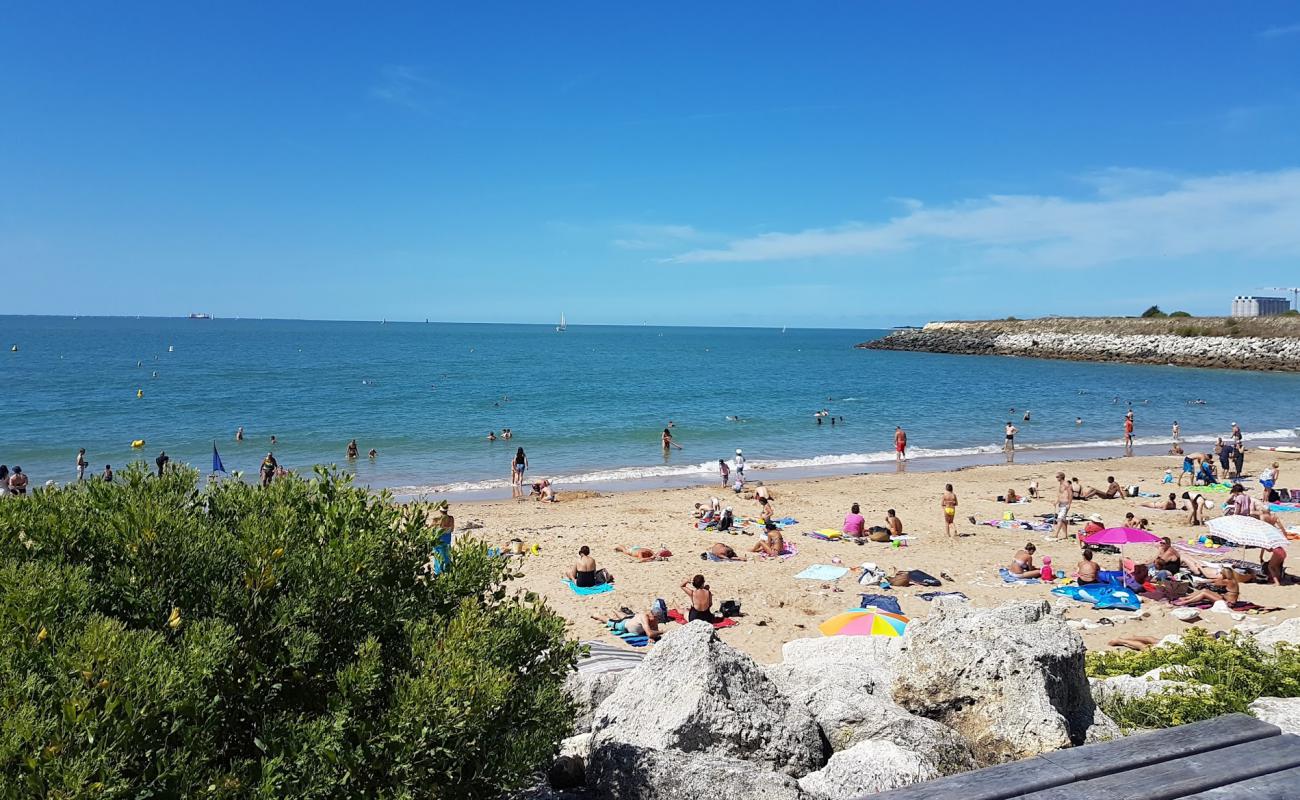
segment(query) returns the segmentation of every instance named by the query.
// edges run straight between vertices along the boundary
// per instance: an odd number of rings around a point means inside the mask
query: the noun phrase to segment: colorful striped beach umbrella
[[[825,636],[875,636],[898,637],[902,636],[909,621],[908,617],[872,608],[867,608],[841,613],[819,624],[819,629]]]

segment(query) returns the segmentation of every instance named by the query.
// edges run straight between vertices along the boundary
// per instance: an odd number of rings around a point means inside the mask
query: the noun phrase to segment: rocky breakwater
[[[959,354],[1002,355],[1074,360],[1164,364],[1183,366],[1280,371],[1300,371],[1300,330],[1288,320],[1271,326],[1232,324],[1232,320],[1203,321],[1102,319],[1052,320],[983,322],[933,322],[920,329],[899,329],[880,339],[859,344],[859,348]]]
[[[536,798],[586,797],[625,800],[708,797],[720,800],[842,800],[1119,734],[1113,723],[1095,708],[1084,669],[1083,642],[1043,601],[980,611],[958,601],[940,602],[930,618],[911,624],[906,638],[834,637],[787,642],[781,663],[764,667],[720,640],[709,625],[696,621],[667,634],[634,670],[573,678],[570,689],[580,710],[578,734],[565,742],[549,786],[540,786],[525,796]]]

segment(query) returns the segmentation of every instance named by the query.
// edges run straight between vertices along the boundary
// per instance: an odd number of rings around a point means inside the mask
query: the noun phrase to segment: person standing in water
[[[1171,426],[1171,435],[1173,444],[1178,445],[1181,441],[1181,432],[1180,425],[1176,419]]]
[[[1133,443],[1134,421],[1133,411],[1131,409],[1126,413],[1124,427],[1124,445],[1126,450],[1131,451]]]
[[[896,461],[905,461],[907,457],[906,455],[907,437],[906,433],[900,426],[896,426],[894,440],[896,455]]]
[[[667,453],[671,448],[675,447],[679,450],[683,448],[674,441],[670,429],[666,427],[663,430],[661,438],[663,450]]]
[[[348,444],[346,448],[346,457],[350,460],[355,460],[358,456],[359,448],[356,440],[352,439]]]
[[[165,467],[170,460],[165,451],[161,451],[155,461],[157,468],[157,474],[159,478],[163,477]]]
[[[235,435],[235,441],[240,442],[244,441],[244,430],[243,426],[238,426]]]
[[[516,486],[521,487],[523,482],[524,473],[528,467],[528,460],[523,448],[519,446],[512,462],[511,469],[511,475],[512,483]]]
[[[1009,453],[1014,451],[1014,436],[1018,433],[1018,429],[1014,426],[1012,422],[1007,421],[1005,427],[1005,433],[1004,450]]]
[[[83,481],[85,476],[85,472],[88,466],[88,461],[86,457],[86,452],[85,448],[80,448],[76,458],[76,467],[77,481]]]

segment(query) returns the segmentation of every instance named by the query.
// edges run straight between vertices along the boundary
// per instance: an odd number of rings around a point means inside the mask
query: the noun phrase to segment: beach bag
[[[652,603],[651,612],[657,622],[665,624],[668,620],[668,609],[665,599],[659,598]]]
[[[724,600],[719,607],[719,613],[723,618],[732,617],[737,617],[741,616],[741,606],[736,600]]]
[[[887,529],[877,528],[873,528],[869,536],[870,542],[887,543],[891,541],[891,537],[889,532]]]
[[[893,576],[889,578],[889,584],[894,587],[906,587],[911,585],[911,576],[905,571],[898,570]]]
[[[1160,589],[1168,599],[1172,600],[1184,597],[1191,593],[1192,589],[1191,585],[1185,581],[1174,579],[1167,579],[1165,580],[1159,580],[1155,582],[1156,587]]]
[[[1131,485],[1124,491],[1128,497],[1138,497],[1140,493],[1140,487],[1137,485]]]

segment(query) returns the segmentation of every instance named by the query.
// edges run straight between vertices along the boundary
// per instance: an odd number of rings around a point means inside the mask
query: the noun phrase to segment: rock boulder
[[[809,800],[793,778],[775,771],[755,768],[752,763],[719,756],[643,747],[607,740],[594,751],[587,773],[588,784],[599,796],[624,800],[680,800],[684,798],[710,798],[714,800]]]
[[[908,749],[888,740],[872,739],[861,742],[846,750],[834,754],[824,768],[799,780],[799,786],[808,793],[836,800],[847,800],[940,777],[940,773],[925,759]]]
[[[736,759],[797,778],[825,764],[826,747],[817,724],[803,704],[792,702],[752,659],[721,641],[709,624],[696,621],[667,634],[596,710],[593,726],[592,756],[588,771],[606,775],[616,768],[600,763],[603,753],[626,752],[606,747],[613,744],[631,745],[641,749],[670,751],[707,756],[709,760]],[[677,754],[664,755],[668,761]]]
[[[1249,706],[1250,713],[1265,722],[1278,726],[1285,733],[1300,734],[1300,698],[1288,698],[1260,697]]]
[[[941,722],[959,732],[970,744],[977,760],[983,765],[1001,763],[1083,743],[1096,712],[1085,671],[1083,641],[1060,618],[1052,615],[1048,602],[1008,604],[994,609],[976,609],[962,603],[939,603],[930,618],[909,625],[905,650],[897,662],[892,698],[907,711]]]
[[[1255,634],[1256,640],[1261,644],[1269,646],[1284,643],[1300,645],[1300,617],[1296,617],[1281,622]]]

